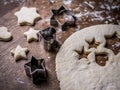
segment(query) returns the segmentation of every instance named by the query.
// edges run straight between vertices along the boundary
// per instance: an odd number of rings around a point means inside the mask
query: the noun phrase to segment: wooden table
[[[69,4],[63,4],[62,0],[56,0],[56,2],[54,3],[49,2],[49,0],[30,0],[23,2],[25,3],[17,2],[13,2],[6,4],[3,1],[5,0],[0,0],[0,26],[6,26],[12,34],[13,36],[13,40],[9,42],[1,42],[0,40],[0,90],[60,90],[59,86],[59,82],[57,79],[55,69],[55,59],[56,53],[52,53],[48,52],[45,51],[41,42],[42,41],[29,43],[26,40],[26,39],[23,34],[26,31],[31,27],[38,30],[42,30],[50,26],[50,22],[49,22],[51,14],[51,9],[56,9],[63,5],[72,10],[73,10],[73,12],[77,14],[78,12],[85,13],[86,13],[85,8],[90,12],[92,12],[96,10],[103,10],[99,8],[98,2],[96,3],[95,8],[96,9],[91,9],[90,7],[83,3],[83,0],[73,0],[71,5]],[[34,85],[30,79],[31,78],[27,77],[24,69],[24,64],[31,60],[31,56],[35,56],[37,58],[45,58],[45,60],[46,68],[48,72],[48,80],[45,82],[38,85]],[[61,44],[73,33],[78,30],[86,27],[89,26],[93,25],[106,23],[106,21],[110,19],[107,18],[107,14],[103,13],[101,14],[104,18],[104,20],[93,20],[91,19],[95,17],[92,17],[89,13],[87,17],[87,15],[83,15],[83,16],[78,18],[77,25],[77,27],[76,27],[64,32],[58,30],[57,33],[57,37]],[[41,16],[41,20],[37,21],[35,25],[36,26],[21,26],[17,25],[17,19],[14,13],[19,10],[22,6],[32,7],[36,7]],[[21,60],[17,62],[14,59],[10,52],[11,49],[16,47],[18,44],[22,46],[22,47],[26,47],[28,48],[30,52],[28,54],[28,60]],[[105,10],[107,10],[103,12],[110,12],[109,16],[112,16],[109,18],[117,17],[113,20],[112,21],[108,21],[108,23],[112,23],[118,24],[117,21],[118,19],[120,23],[120,17],[119,17],[116,16],[119,15],[118,11],[108,11],[106,8]],[[82,7],[81,8],[77,10],[78,7]],[[84,6],[79,6],[80,4]],[[95,0],[98,1],[100,0]]]

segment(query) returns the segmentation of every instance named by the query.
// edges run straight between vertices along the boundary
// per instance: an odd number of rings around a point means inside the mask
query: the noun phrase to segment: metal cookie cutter
[[[25,64],[24,66],[26,73],[27,76],[31,77],[32,80],[34,84],[40,83],[42,81],[47,79],[47,74],[45,66],[45,60],[43,59],[38,60],[34,57],[32,55],[31,61]]]
[[[72,11],[68,10],[63,6],[62,6],[57,10],[52,9],[51,12],[52,10],[52,15],[50,19],[50,24],[55,27],[56,27],[60,26],[63,32],[64,31],[65,31],[71,27],[75,27],[76,25],[75,26],[76,22],[76,18],[73,13]],[[59,19],[60,16],[64,16],[63,15],[65,16],[61,19],[64,19],[65,22],[61,23]]]
[[[42,40],[44,48],[46,51],[58,51],[59,47],[59,44],[57,40],[56,39],[56,29],[52,27],[49,27],[41,31],[40,32],[40,37],[42,37]]]

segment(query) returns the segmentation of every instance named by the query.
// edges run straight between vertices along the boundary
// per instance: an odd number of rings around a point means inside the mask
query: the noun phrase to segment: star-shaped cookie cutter
[[[44,59],[40,59],[38,60],[34,57],[32,55],[31,61],[25,64],[24,66],[26,73],[27,76],[31,77],[32,80],[34,84],[36,84],[42,81],[47,79],[47,72],[45,66],[45,60]]]
[[[52,27],[49,27],[40,31],[40,36],[46,40],[52,39],[56,39],[56,29]]]
[[[68,10],[63,6],[62,6],[57,10],[53,9],[51,10],[52,14],[51,18],[50,19],[50,24],[55,27],[60,26],[63,32],[64,31],[65,31],[71,27],[75,27],[76,25],[75,26],[76,22],[76,18],[72,11]],[[67,21],[63,24],[62,25],[58,19],[58,15],[59,16],[63,14],[65,14],[70,16],[73,18],[71,20]],[[68,19],[69,19],[69,18],[68,17]]]
[[[57,40],[56,39],[56,29],[52,27],[49,27],[45,29],[40,31],[39,34],[41,35],[39,35],[41,39],[42,36],[42,40],[44,48],[46,51],[58,51],[60,45],[59,44]]]

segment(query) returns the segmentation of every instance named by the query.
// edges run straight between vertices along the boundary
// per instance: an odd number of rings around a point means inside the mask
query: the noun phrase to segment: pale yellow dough
[[[29,42],[34,41],[38,41],[38,32],[40,31],[36,30],[33,30],[35,29],[31,28],[26,32],[24,32],[24,34],[27,38],[28,43]]]
[[[27,55],[28,49],[27,48],[23,48],[19,45],[17,45],[17,47],[11,50],[11,55],[12,53],[16,61],[22,59],[27,59],[26,53]]]
[[[22,7],[19,12],[18,10],[15,14],[17,16],[18,20],[18,24],[21,25],[33,25],[35,20],[35,19],[40,18],[40,16],[37,12],[37,9],[33,7],[30,8],[26,7]]]
[[[118,25],[95,25],[97,26],[92,26],[76,32],[67,39],[61,47],[56,57],[56,69],[57,77],[60,82],[60,86],[61,90],[120,90],[120,54],[119,52],[116,56],[113,52],[113,51],[105,47],[106,41],[105,36],[109,37],[113,35],[115,33],[118,38],[120,38],[120,26]],[[105,66],[101,66],[96,63],[95,58],[95,54],[97,54],[98,53],[107,53],[108,55],[108,61],[107,61]],[[85,53],[91,53],[86,57],[88,58],[81,58],[79,61],[78,57],[79,57],[78,53],[75,52],[75,50],[81,51],[84,46],[84,49]],[[87,41],[91,42],[94,37],[97,43],[98,42],[101,44],[96,48],[90,48],[89,50],[89,44],[85,41]]]
[[[7,27],[3,27],[5,26],[1,27],[0,28],[0,41],[10,41],[12,38],[12,34],[9,32],[8,31]]]

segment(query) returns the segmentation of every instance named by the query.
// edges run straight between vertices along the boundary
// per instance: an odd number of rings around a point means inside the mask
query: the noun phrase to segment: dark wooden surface
[[[116,10],[101,9],[99,6],[98,2],[105,3],[110,3],[108,2],[103,2],[103,0],[102,1],[96,0],[95,7],[96,8],[92,9],[90,7],[83,3],[83,0],[73,0],[71,6],[70,4],[68,5],[63,4],[62,0],[53,0],[57,2],[53,3],[50,3],[49,0],[28,0],[23,3],[19,2],[13,2],[6,4],[2,1],[6,1],[4,0],[0,0],[0,26],[6,26],[13,36],[13,40],[9,42],[1,42],[0,40],[0,90],[59,90],[59,82],[57,79],[55,69],[55,59],[56,53],[52,53],[46,52],[43,48],[41,41],[37,42],[28,43],[26,40],[26,39],[23,34],[26,31],[31,27],[35,28],[33,29],[41,30],[50,26],[49,20],[51,13],[50,9],[56,9],[63,5],[72,10],[76,14],[80,12],[82,13],[86,13],[85,9],[90,12],[99,11],[103,11],[105,12],[100,15],[103,17],[103,20],[97,19],[99,20],[92,20],[94,17],[91,16],[91,14],[81,16],[83,17],[78,18],[77,25],[77,27],[71,29],[65,32],[57,31],[57,36],[58,40],[62,43],[73,33],[79,29],[85,28],[85,27],[98,24],[102,24],[106,23],[106,20],[109,23],[115,24],[119,24],[120,22],[120,8]],[[48,72],[48,78],[47,82],[42,83],[38,85],[34,85],[30,79],[30,78],[26,76],[24,68],[24,64],[29,61],[30,61],[31,56],[35,56],[37,58],[45,58],[46,63],[46,68]],[[17,23],[17,19],[14,13],[19,10],[22,6],[32,7],[36,7],[41,16],[42,19],[36,22],[35,26],[18,26]],[[16,47],[18,44],[22,46],[22,47],[26,47],[28,48],[30,52],[28,54],[28,60],[21,60],[17,62],[14,59],[10,52],[11,49]],[[115,18],[111,21],[106,17],[108,16],[110,16],[110,19]],[[120,6],[119,4],[120,4],[119,0],[118,1],[116,5],[116,6]],[[80,9],[76,9],[79,7],[80,7]],[[89,1],[93,1],[91,0],[86,0]]]

